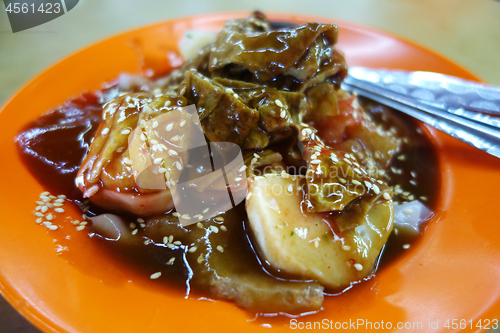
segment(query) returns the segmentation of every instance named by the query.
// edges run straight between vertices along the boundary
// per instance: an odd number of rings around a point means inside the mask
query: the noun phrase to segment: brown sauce
[[[76,188],[74,180],[84,156],[101,120],[102,97],[105,91],[96,93],[87,93],[69,101],[59,108],[37,119],[26,126],[16,139],[19,153],[24,163],[36,179],[50,192],[65,195],[77,204],[82,204],[82,193]],[[402,121],[411,130],[407,134],[411,143],[403,145],[403,153],[408,157],[404,160],[395,160],[394,167],[404,170],[402,174],[389,173],[391,185],[400,184],[405,190],[410,190],[417,198],[422,196],[427,197],[427,204],[431,210],[435,210],[438,197],[440,180],[437,165],[438,161],[436,151],[428,140],[417,131],[419,124],[408,117],[398,115],[388,120],[387,126],[395,126],[396,122],[391,119]],[[133,271],[144,271],[145,277],[161,269],[164,273],[161,278],[171,284],[178,285],[188,290],[192,272],[188,270],[183,259],[185,251],[178,249],[172,250],[152,243],[148,245],[125,246],[117,242],[108,241],[98,236],[94,236],[93,243],[108,253],[112,253],[124,266]],[[244,229],[246,216],[240,213],[241,217],[238,221],[231,221],[238,226],[234,230],[234,239],[227,250],[237,254],[250,270],[267,271],[270,266],[260,262]],[[404,252],[402,245],[416,240],[392,235],[386,245],[379,263],[382,267]],[[98,208],[91,205],[87,213],[91,216],[100,212]],[[173,265],[165,265],[173,256],[177,257]],[[409,183],[414,178],[418,181],[417,187]],[[124,216],[130,221],[134,221],[134,216]],[[410,174],[412,170],[416,177]],[[376,112],[372,112],[376,118]]]

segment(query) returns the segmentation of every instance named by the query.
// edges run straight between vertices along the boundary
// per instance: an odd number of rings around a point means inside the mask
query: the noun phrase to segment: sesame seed
[[[48,226],[52,225],[52,223],[47,221],[41,223],[43,224],[43,225],[48,227]]]
[[[173,137],[169,140],[172,142],[176,142],[180,140],[180,137],[177,135]]]
[[[41,218],[37,218],[35,222],[38,224],[42,223],[43,219],[44,218],[39,217]]]
[[[409,249],[410,248],[410,244],[404,244],[402,247],[405,249]]]
[[[343,158],[343,161],[350,165],[352,165],[352,163],[349,159],[345,158]]]
[[[187,88],[185,85],[181,90],[179,94],[181,96],[183,96],[185,93],[187,89]]]
[[[73,223],[71,224],[75,225],[79,225],[80,223],[80,221],[76,220],[71,222]]]
[[[171,156],[178,156],[178,153],[176,151],[172,150],[170,150],[169,153]]]
[[[58,228],[58,226],[54,225],[50,225],[46,227],[50,230],[57,230]]]
[[[281,108],[282,106],[283,108],[283,105],[281,101],[277,99],[276,98],[275,103],[276,105]]]
[[[155,120],[152,125],[152,127],[153,129],[158,127],[159,124],[158,121]]]
[[[203,229],[204,228],[202,223],[200,222],[198,222],[197,225],[198,228]]]
[[[216,249],[220,252],[223,253],[224,252],[224,248],[220,245],[219,246],[218,245]]]
[[[220,229],[223,231],[227,231],[227,230],[226,226],[222,225],[221,224]]]
[[[417,184],[417,182],[416,181],[412,179],[412,180],[409,181],[411,185],[416,186]]]
[[[50,195],[50,192],[46,191],[40,194],[42,196],[46,196]]]
[[[200,265],[203,261],[203,254],[199,254],[201,255],[197,258],[197,261]]]
[[[181,127],[182,127],[186,124],[186,120],[181,120],[180,124],[178,125]]]
[[[51,220],[55,217],[53,215],[49,213],[46,217],[46,219],[50,221]]]
[[[48,209],[48,207],[46,206],[41,206],[40,212],[41,211],[42,213],[46,213]]]
[[[179,171],[182,170],[182,165],[177,161],[173,164],[175,164],[175,166]]]
[[[172,214],[174,217],[178,217],[181,215],[177,212],[173,212]]]
[[[85,226],[89,223],[85,221],[81,222],[80,223],[81,226]]]
[[[287,110],[282,110],[280,113],[280,117],[282,118],[286,118],[286,114],[287,116],[286,111]]]
[[[121,131],[121,133],[122,135],[126,135],[130,134],[131,131],[129,129],[125,129]]]
[[[311,160],[310,163],[311,164],[319,164],[322,162],[318,159],[313,159],[315,160]]]
[[[314,243],[314,247],[317,248],[319,247],[319,243],[318,239],[315,239],[313,243]]]
[[[293,193],[293,184],[289,184],[287,188],[288,192]]]
[[[138,229],[134,229],[131,233],[132,235],[136,235],[138,233]]]
[[[346,245],[343,245],[342,248],[343,250],[348,251],[350,250],[350,246]]]
[[[372,188],[374,192],[374,193],[378,195],[380,192],[380,191],[379,187],[375,184],[374,185],[373,183]]]
[[[359,271],[362,271],[363,270],[363,266],[361,264],[357,263],[355,264],[354,265],[355,269]]]
[[[159,165],[162,161],[162,158],[155,158],[153,162],[155,165]]]
[[[234,92],[231,88],[227,88],[226,87],[225,92],[229,94],[233,94]]]
[[[109,132],[109,128],[105,128],[101,131],[101,135],[107,135]]]
[[[35,212],[34,215],[40,217],[44,217],[44,214],[43,214],[39,212]]]
[[[167,265],[172,265],[174,263],[175,259],[175,257],[172,257],[167,263]]]
[[[85,228],[85,226],[81,226],[81,225],[77,227],[76,230],[79,231],[83,231]]]
[[[171,123],[167,125],[165,129],[167,130],[165,131],[171,131],[173,128],[173,123]]]
[[[168,243],[172,243],[174,238],[173,235],[170,235],[168,239]]]
[[[347,181],[343,178],[341,177],[340,176],[339,180],[341,183],[346,184]]]
[[[420,196],[420,199],[423,201],[427,201],[427,197],[425,196]]]
[[[247,167],[248,166],[244,165],[237,171],[241,172],[245,171]]]
[[[359,181],[354,179],[353,181],[352,179],[352,183],[356,185],[362,185],[360,181],[359,183]]]
[[[214,220],[219,222],[223,222],[224,221],[224,217],[220,216],[216,216]]]
[[[207,208],[206,208],[201,212],[204,214],[208,212],[209,210],[208,206]]]
[[[236,180],[234,181],[238,182],[242,180],[242,178],[240,177],[238,177],[234,179]]]
[[[369,182],[365,180],[364,183],[367,188],[370,189],[372,188],[372,183]]]
[[[153,273],[150,277],[150,279],[157,279],[161,276],[161,272],[155,272],[157,273]]]
[[[180,241],[176,241],[174,242],[173,243],[173,244],[178,246],[182,245],[182,242]]]
[[[248,192],[247,197],[246,195],[246,200],[249,200],[252,196],[253,195],[252,192]]]
[[[387,200],[391,200],[391,197],[389,193],[385,192],[383,195],[383,198]]]
[[[414,211],[413,210],[409,208],[403,210],[404,213],[409,215],[410,214]]]

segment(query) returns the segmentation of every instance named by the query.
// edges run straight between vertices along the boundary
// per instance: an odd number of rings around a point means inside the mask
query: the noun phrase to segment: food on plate
[[[63,195],[78,205],[88,223],[77,226],[87,230],[93,242],[103,243],[109,251],[127,251],[129,259],[151,263],[155,270],[144,273],[154,279],[180,282],[187,290],[231,301],[254,312],[297,314],[321,310],[325,296],[341,292],[373,276],[387,255],[408,248],[412,240],[424,230],[421,224],[431,217],[439,178],[434,151],[416,123],[384,107],[340,89],[340,84],[348,71],[344,56],[335,47],[338,33],[336,25],[315,23],[275,29],[262,13],[256,12],[247,18],[232,20],[190,59],[166,76],[150,79],[125,74],[98,92],[83,94],[35,120],[16,138],[21,156],[34,175],[52,192]],[[196,173],[208,175],[216,172],[214,165],[198,165],[200,155],[215,163],[215,150],[229,142],[240,149],[243,165],[237,170],[244,176],[234,178],[238,185],[246,183],[245,201],[236,203],[237,191],[225,173],[224,192],[229,189],[233,206],[209,217],[209,208],[192,217],[176,210],[179,181]],[[165,126],[159,121],[191,105],[196,107],[195,112]],[[143,165],[152,172],[141,179],[134,162]],[[202,129],[201,144],[199,135],[186,129],[193,124]],[[145,178],[161,180],[158,186],[146,186]],[[163,141],[158,138],[160,128],[171,134]],[[196,140],[200,150],[187,150]],[[204,183],[198,191],[200,195],[208,193]]]

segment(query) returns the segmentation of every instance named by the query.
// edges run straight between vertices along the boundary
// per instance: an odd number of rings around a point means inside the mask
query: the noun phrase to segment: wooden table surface
[[[173,1],[165,0],[80,0],[75,8],[61,17],[42,25],[22,32],[12,33],[4,6],[0,5],[0,104],[6,102],[21,86],[46,67],[85,46],[122,31],[173,18],[199,14],[234,11],[252,11],[256,9],[266,12],[281,12],[312,15],[323,17],[331,22],[340,21],[353,23],[393,34],[423,45],[452,60],[475,74],[486,83],[500,85],[500,2],[492,0],[349,0],[300,1],[254,0],[250,2],[222,0]],[[0,296],[0,333],[40,332],[26,321]]]

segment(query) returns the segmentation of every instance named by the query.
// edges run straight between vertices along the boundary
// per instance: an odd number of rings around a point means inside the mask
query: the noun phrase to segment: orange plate
[[[102,332],[225,331],[251,332],[272,326],[274,331],[289,331],[289,319],[284,317],[255,319],[253,315],[226,302],[213,302],[184,298],[182,293],[133,274],[94,246],[84,232],[77,232],[69,222],[70,217],[79,218],[78,212],[67,205],[67,217],[59,216],[56,221],[62,228],[51,232],[35,223],[33,213],[38,196],[43,190],[20,161],[15,149],[14,138],[24,124],[82,91],[98,89],[102,83],[124,72],[138,73],[141,68],[139,47],[144,50],[148,63],[157,66],[165,63],[165,52],[176,49],[176,43],[187,29],[219,29],[228,18],[245,17],[247,13],[200,16],[170,21],[124,33],[93,45],[63,60],[36,77],[6,104],[0,114],[0,150],[5,160],[0,165],[0,174],[5,175],[0,196],[1,225],[0,240],[0,290],[10,303],[40,329],[49,332]],[[418,243],[368,281],[337,297],[327,297],[322,312],[299,319],[299,321],[321,321],[325,324],[362,320],[396,326],[398,322],[422,323],[422,331],[454,331],[444,328],[446,320],[457,319],[474,328],[478,321],[497,317],[500,311],[500,231],[496,209],[500,179],[500,160],[472,148],[434,130],[429,130],[429,135],[438,147],[440,167],[442,176],[440,210]],[[339,48],[345,52],[349,66],[353,65],[433,71],[474,79],[473,75],[435,53],[403,40],[378,32],[348,24],[340,24]],[[269,15],[272,20],[301,23],[330,20],[295,15]],[[439,330],[434,329],[438,320]]]

